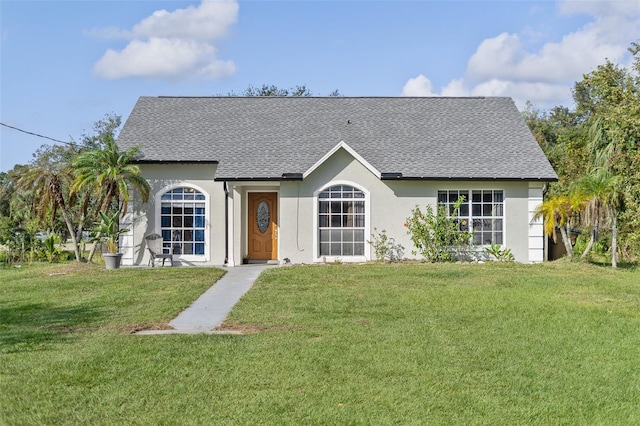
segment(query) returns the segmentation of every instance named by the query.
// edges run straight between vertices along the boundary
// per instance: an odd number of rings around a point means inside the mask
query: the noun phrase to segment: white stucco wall
[[[542,184],[531,184],[527,182],[473,181],[382,181],[342,148],[302,182],[282,182],[280,188],[280,259],[288,258],[294,263],[311,263],[323,261],[316,256],[317,232],[313,219],[316,214],[314,192],[335,183],[349,183],[368,192],[370,196],[368,206],[370,215],[369,232],[385,230],[388,236],[393,238],[405,248],[405,257],[412,258],[413,246],[404,226],[405,220],[416,205],[423,209],[428,204],[436,208],[438,190],[459,190],[488,189],[504,191],[504,246],[511,249],[517,262],[541,261],[537,247],[542,241],[541,227],[536,224],[531,225],[531,206],[536,200],[529,202],[529,196],[541,196]],[[374,259],[375,254],[367,244],[367,258]],[[533,258],[530,252],[530,243],[534,245]]]
[[[142,204],[138,196],[136,197],[131,210],[130,231],[123,239],[123,245],[127,245],[128,249],[123,257],[123,265],[147,265],[149,260],[149,254],[145,247],[144,236],[153,233],[160,233],[158,195],[170,188],[181,186],[191,186],[201,191],[207,196],[206,209],[205,235],[206,247],[205,255],[201,257],[176,255],[174,259],[175,264],[220,265],[224,263],[225,248],[224,217],[224,191],[223,184],[214,180],[216,165],[209,164],[205,165],[191,164],[185,165],[163,164],[142,164],[141,168],[142,174],[148,181],[152,188],[149,202]]]
[[[533,221],[533,212],[542,199],[543,183],[486,181],[382,181],[344,149],[339,149],[302,181],[260,182],[229,182],[228,227],[229,242],[227,259],[229,266],[241,265],[247,254],[247,193],[271,191],[279,193],[278,214],[278,260],[287,258],[294,264],[332,261],[336,259],[318,258],[317,201],[313,194],[334,184],[348,184],[364,190],[368,194],[366,240],[375,229],[384,230],[405,248],[405,257],[412,258],[412,243],[403,224],[414,207],[430,205],[436,208],[438,190],[459,190],[490,189],[504,191],[504,246],[511,249],[517,262],[542,262],[544,255],[544,240],[541,221]],[[125,265],[147,265],[149,258],[144,241],[144,236],[154,232],[160,233],[158,195],[175,186],[193,186],[207,195],[206,255],[196,260],[176,257],[176,264],[223,265],[225,260],[225,195],[223,182],[214,182],[216,165],[141,165],[143,176],[150,182],[152,189],[150,202],[141,204],[139,198],[134,196],[126,226],[132,230],[122,238]],[[376,258],[370,245],[365,244],[365,256],[339,259],[362,261]]]

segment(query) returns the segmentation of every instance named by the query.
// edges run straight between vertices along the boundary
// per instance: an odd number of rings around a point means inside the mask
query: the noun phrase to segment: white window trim
[[[349,263],[366,262],[371,260],[371,251],[367,241],[370,237],[371,233],[370,220],[370,192],[361,186],[351,181],[341,180],[336,180],[328,183],[314,192],[313,197],[313,257],[315,263],[323,263],[344,262]],[[319,253],[318,205],[319,199],[319,194],[329,188],[338,185],[348,185],[364,193],[365,210],[364,245],[364,256],[320,256]]]
[[[210,230],[210,214],[211,216],[210,196],[205,190],[198,186],[190,183],[180,182],[166,186],[156,193],[155,200],[155,232],[162,235],[161,220],[161,214],[162,196],[167,192],[177,188],[184,187],[193,189],[203,194],[205,198],[204,200],[205,206],[205,227],[204,238],[205,248],[204,255],[187,255],[183,254],[179,255],[174,255],[174,260],[181,260],[191,262],[208,262],[210,259],[210,252],[211,250],[209,238]]]
[[[466,191],[470,197],[471,196],[472,191],[501,191],[503,194],[503,202],[502,200],[503,211],[502,216],[492,216],[492,218],[502,218],[503,227],[502,231],[503,243],[499,245],[506,249],[507,233],[507,220],[506,222],[507,214],[507,191],[503,188],[490,188],[482,187],[478,188],[474,187],[472,188],[460,188],[442,189],[438,189],[436,193],[436,209],[438,205],[437,193],[441,191]],[[469,205],[469,220],[471,220],[471,226],[473,226],[472,203],[471,198],[468,199]],[[490,247],[490,244],[473,244],[474,247],[478,247],[479,250],[482,250],[486,247]]]

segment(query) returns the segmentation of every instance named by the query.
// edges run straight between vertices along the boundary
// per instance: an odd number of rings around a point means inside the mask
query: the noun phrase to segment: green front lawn
[[[266,271],[229,316],[226,328],[245,331],[245,335],[131,335],[140,328],[161,328],[221,275],[221,270],[198,268],[164,268],[110,271],[88,266],[42,266],[0,271],[0,424],[439,424],[443,423],[522,424],[640,424],[640,271],[612,269],[577,263],[522,265],[497,263],[480,265],[342,265],[276,268]]]

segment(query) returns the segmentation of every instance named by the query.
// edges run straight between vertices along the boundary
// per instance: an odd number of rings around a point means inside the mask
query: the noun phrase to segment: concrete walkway
[[[215,334],[229,334],[230,332],[213,330],[221,325],[233,307],[250,288],[263,270],[274,266],[262,264],[258,265],[245,265],[224,269],[228,272],[218,281],[169,323],[173,330],[144,330],[135,334],[196,334],[200,333]]]

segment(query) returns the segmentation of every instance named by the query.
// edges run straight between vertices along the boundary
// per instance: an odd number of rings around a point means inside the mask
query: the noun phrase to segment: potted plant
[[[113,215],[110,216],[102,212],[99,212],[101,219],[94,230],[96,232],[96,236],[93,240],[98,242],[105,243],[107,248],[107,253],[103,253],[106,269],[119,269],[122,255],[123,254],[118,252],[118,243],[120,235],[129,231],[128,229],[119,229],[119,212],[116,211]]]

